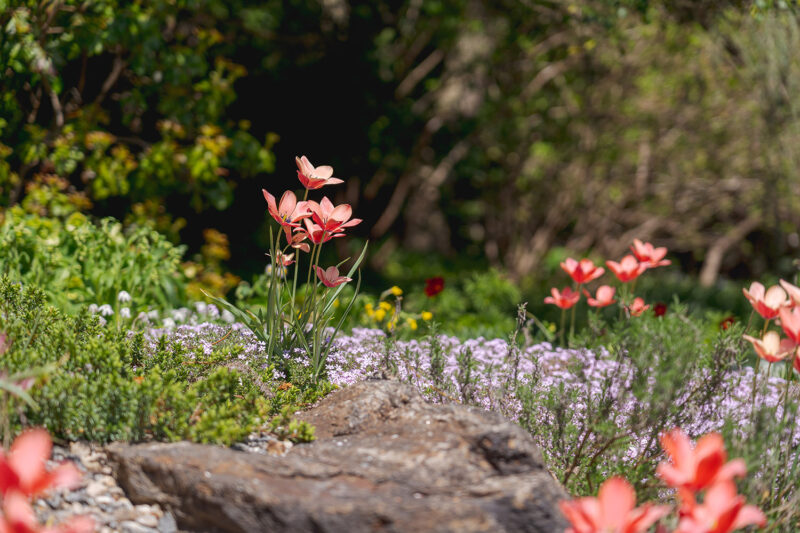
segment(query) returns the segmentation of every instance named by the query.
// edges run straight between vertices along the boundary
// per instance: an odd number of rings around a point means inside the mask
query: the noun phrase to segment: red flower
[[[656,522],[669,512],[669,507],[647,503],[635,509],[636,499],[633,487],[624,479],[617,477],[612,477],[602,484],[598,492],[598,497],[586,497],[570,501],[563,501],[559,503],[559,507],[572,526],[564,533],[634,533],[645,532]]]
[[[672,463],[662,462],[657,466],[657,474],[671,487],[693,492],[706,489],[715,483],[729,481],[735,477],[741,477],[746,475],[746,465],[742,459],[737,459],[727,462],[727,455],[722,437],[716,433],[709,433],[700,438],[693,449],[690,439],[679,429],[677,428],[661,436],[662,447],[672,460]]]
[[[567,287],[560,292],[555,288],[551,289],[551,296],[545,298],[543,302],[553,304],[563,309],[568,309],[575,305],[579,301],[580,293]]]
[[[626,255],[619,263],[612,261],[606,261],[607,266],[611,269],[620,281],[624,283],[635,279],[647,269],[647,263],[640,263],[633,255]]]
[[[424,291],[428,297],[432,297],[438,294],[443,291],[445,283],[444,277],[440,277],[435,277],[426,279]]]
[[[583,284],[598,278],[606,271],[603,268],[595,266],[591,260],[587,259],[583,259],[579,262],[571,258],[567,258],[565,262],[559,263],[563,270],[569,274],[575,283],[579,284]]]
[[[338,268],[334,266],[329,267],[325,270],[318,266],[315,266],[316,274],[325,286],[330,287],[334,287],[353,280],[351,278],[343,276],[339,276]]]
[[[662,303],[663,302],[659,302],[654,305],[653,311],[655,316],[660,317],[666,314],[667,308],[666,304]]]
[[[607,285],[601,285],[596,292],[596,298],[592,298],[590,294],[584,290],[584,293],[587,298],[588,305],[594,307],[604,307],[615,303],[614,297],[616,289]]]
[[[660,266],[666,266],[672,263],[668,260],[663,259],[667,252],[667,248],[663,247],[656,248],[650,243],[644,243],[638,239],[634,239],[634,245],[630,247],[639,262],[646,263],[648,268],[652,268]]]
[[[719,326],[721,330],[728,330],[736,321],[736,317],[732,315],[730,315],[724,319],[720,322]]]
[[[318,189],[326,185],[330,185],[343,183],[343,180],[332,177],[333,171],[332,167],[326,165],[314,167],[306,157],[302,155],[301,159],[296,157],[296,162],[298,169],[298,178],[306,189],[311,190]]]

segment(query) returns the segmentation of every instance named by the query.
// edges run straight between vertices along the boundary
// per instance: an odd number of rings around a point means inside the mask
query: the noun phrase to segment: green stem
[[[564,331],[565,321],[566,309],[562,308],[561,319],[560,325],[559,332],[561,343],[562,346],[565,346],[564,339]]]

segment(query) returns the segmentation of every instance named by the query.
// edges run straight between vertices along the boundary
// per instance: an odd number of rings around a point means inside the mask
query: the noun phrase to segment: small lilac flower
[[[88,309],[90,313],[95,314],[98,312],[99,308],[97,304],[93,303],[89,305]]]
[[[99,307],[99,311],[102,316],[110,316],[114,314],[114,312],[112,308],[109,304],[104,304]]]
[[[123,290],[118,293],[117,300],[121,303],[126,303],[131,301],[132,299],[130,294],[126,291]]]
[[[224,309],[221,315],[221,319],[225,322],[231,324],[235,322],[235,318],[233,314],[229,311]]]
[[[130,308],[126,307],[122,307],[119,312],[121,317],[127,319],[131,318],[131,312]]]

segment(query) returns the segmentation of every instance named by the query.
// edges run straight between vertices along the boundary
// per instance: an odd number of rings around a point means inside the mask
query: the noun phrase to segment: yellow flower
[[[382,321],[385,317],[386,316],[386,312],[383,308],[376,310],[374,313],[374,317],[378,322]]]
[[[367,303],[365,306],[365,311],[369,317],[372,317],[374,314],[374,309],[372,304],[371,303]]]
[[[334,308],[338,308],[340,305],[339,299],[338,298],[334,300],[333,305]]]
[[[412,330],[416,330],[418,327],[417,321],[416,320],[412,318],[408,318],[407,321],[407,323]]]
[[[392,310],[392,305],[387,302],[383,301],[385,302],[380,302],[379,307],[381,309],[388,312]]]
[[[387,328],[390,330],[394,330],[396,326],[397,322],[397,318],[393,318],[395,319],[389,321],[387,324]]]
[[[402,289],[397,286],[394,286],[389,289],[392,295],[393,294],[395,296],[399,296],[403,294],[403,293]]]
[[[421,314],[422,321],[423,320],[428,321],[432,319],[433,318],[433,314],[431,312],[427,311],[423,311]]]

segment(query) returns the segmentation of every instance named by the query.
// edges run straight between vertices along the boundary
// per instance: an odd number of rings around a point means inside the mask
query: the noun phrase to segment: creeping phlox
[[[673,533],[726,533],[752,525],[766,526],[766,518],[763,512],[755,506],[747,505],[743,496],[738,494],[733,478],[746,476],[746,467],[742,459],[728,460],[722,436],[714,432],[700,438],[695,447],[681,430],[677,428],[661,436],[661,446],[672,461],[659,463],[656,474],[670,487],[676,490],[679,523]],[[601,485],[597,497],[586,497],[560,503],[561,510],[572,525],[564,533],[637,533],[646,531],[673,510],[670,506],[647,503],[637,508],[634,489],[627,481],[619,477],[612,477]],[[656,531],[667,533],[661,525]],[[698,503],[698,496],[703,494],[702,503]]]
[[[621,294],[619,298],[621,309],[630,317],[638,317],[651,307],[640,297],[632,297],[636,279],[646,270],[671,264],[669,260],[664,259],[667,252],[666,247],[655,247],[650,243],[635,239],[631,248],[632,253],[625,256],[619,261],[606,261],[606,266],[617,278],[622,285]],[[561,332],[563,340],[565,310],[575,307],[583,293],[589,306],[599,309],[617,303],[617,289],[607,284],[599,285],[594,296],[584,288],[589,283],[601,277],[605,272],[604,268],[596,265],[589,259],[576,260],[568,257],[560,266],[573,280],[575,287],[551,288],[551,295],[545,298],[543,302],[555,305],[562,309]],[[656,316],[662,316],[667,308],[661,303]],[[574,328],[574,308],[572,325]]]
[[[0,452],[0,495],[3,499],[0,503],[0,532],[49,533],[88,533],[94,530],[95,524],[91,518],[84,516],[74,518],[57,526],[42,527],[38,522],[29,500],[55,488],[72,487],[79,483],[81,475],[76,467],[71,463],[64,463],[52,470],[46,470],[46,462],[50,455],[52,447],[52,441],[46,430],[38,428],[23,432],[13,443],[8,453]]]

